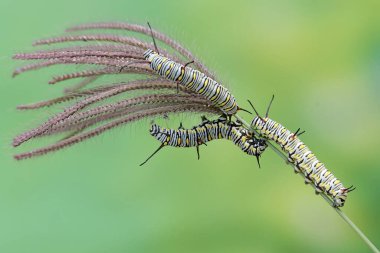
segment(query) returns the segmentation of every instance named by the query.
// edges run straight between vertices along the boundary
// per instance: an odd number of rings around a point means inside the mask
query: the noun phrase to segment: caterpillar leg
[[[298,174],[300,171],[299,167],[295,166],[294,167],[294,173]]]
[[[309,177],[308,179],[308,176],[305,177],[305,182],[303,183],[308,184],[312,183],[312,181]]]
[[[182,122],[180,122],[180,124],[178,128],[179,129],[184,129]]]
[[[318,186],[316,186],[315,190],[315,194],[318,195],[324,191]]]
[[[240,127],[244,124],[239,120],[237,120],[236,119],[235,124],[237,127]]]
[[[227,123],[231,123],[232,121],[232,115],[226,115],[227,117]]]
[[[218,121],[222,122],[223,123],[227,123],[228,122],[227,119],[227,115],[225,114],[223,114],[219,116]]]
[[[152,153],[144,162],[140,164],[140,166],[144,165],[147,161],[151,159],[157,152],[165,146],[166,146],[165,143],[162,143],[157,150]]]
[[[225,123],[229,123],[233,122],[232,119],[232,115],[222,114],[221,114],[218,119],[221,122]],[[203,116],[202,115],[202,119],[204,119],[207,117]]]

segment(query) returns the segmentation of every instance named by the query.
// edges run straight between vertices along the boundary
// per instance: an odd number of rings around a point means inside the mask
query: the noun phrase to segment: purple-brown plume
[[[20,105],[16,108],[23,110],[28,110],[48,107],[63,103],[67,104],[62,111],[54,115],[34,128],[17,135],[13,140],[13,146],[17,147],[25,142],[38,137],[63,133],[67,133],[66,137],[50,145],[13,156],[18,160],[46,154],[67,147],[98,135],[115,127],[143,119],[173,113],[188,112],[209,113],[217,115],[222,114],[221,110],[214,106],[201,96],[180,86],[177,95],[177,84],[161,77],[151,70],[148,63],[143,56],[143,52],[147,49],[154,49],[149,28],[141,25],[125,23],[92,23],[73,27],[68,29],[65,35],[36,41],[33,45],[37,46],[64,43],[66,47],[40,50],[32,52],[15,54],[13,58],[19,60],[34,61],[14,70],[13,76],[29,71],[56,65],[82,65],[82,70],[55,76],[48,83],[53,84],[72,79],[81,79],[78,83],[70,87],[64,87],[64,95],[60,97],[25,105]],[[157,40],[161,41],[165,47],[159,49],[161,54],[180,63],[194,61],[194,67],[209,76],[215,78],[213,74],[188,50],[181,45],[164,34],[153,30],[153,34]],[[131,75],[134,79],[129,78],[124,82],[97,85],[91,88],[84,89],[100,77],[106,75]],[[103,33],[97,33],[83,34],[89,30],[111,30],[128,31],[128,35],[119,35]],[[147,35],[146,40],[142,40],[133,36],[134,32]],[[137,95],[130,93],[137,90],[143,91],[143,95]],[[119,101],[107,101],[118,95]],[[66,45],[75,41],[75,45]]]

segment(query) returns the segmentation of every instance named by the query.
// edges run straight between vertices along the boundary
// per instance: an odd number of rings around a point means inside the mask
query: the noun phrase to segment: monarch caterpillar
[[[160,147],[139,166],[144,164],[155,154],[162,148],[165,146],[182,147],[196,147],[199,160],[199,146],[209,141],[216,139],[226,139],[231,140],[242,150],[249,155],[257,156],[256,157],[260,168],[259,156],[264,152],[267,146],[266,140],[257,138],[257,137],[249,133],[250,132],[235,122],[227,122],[227,119],[223,116],[219,117],[221,118],[211,121],[202,116],[202,122],[201,124],[190,129],[184,129],[181,124],[178,129],[171,129],[161,128],[158,124],[153,124],[150,130],[150,134],[162,143]]]
[[[199,71],[183,65],[158,54],[158,53],[150,49],[149,49],[144,52],[144,58],[150,62],[150,67],[160,75],[168,79],[183,85],[190,90],[202,95],[211,101],[223,111],[226,115],[232,115],[236,113],[239,108],[233,95],[224,87],[206,75]]]
[[[294,134],[292,132],[273,120],[268,118],[269,110],[274,98],[273,95],[266,112],[265,118],[260,117],[250,101],[249,102],[257,115],[252,121],[251,124],[257,131],[263,137],[274,141],[281,146],[282,150],[286,152],[288,156],[288,161],[293,164],[296,173],[302,172],[305,176],[305,184],[314,183],[316,191],[316,194],[323,192],[333,200],[333,207],[343,207],[347,197],[347,193],[354,190],[353,186],[346,188],[343,185],[317,158],[307,146],[297,137],[304,132],[299,133],[299,128]]]
[[[202,95],[212,102],[224,112],[225,114],[230,116],[235,114],[239,110],[246,110],[239,108],[233,95],[224,87],[217,82],[200,71],[187,67],[188,64],[193,63],[193,61],[183,65],[167,58],[159,54],[152,30],[151,32],[154,44],[157,52],[150,49],[146,50],[143,55],[145,59],[150,63],[150,67],[159,75],[184,86],[188,89],[198,94]],[[149,28],[151,29],[149,22],[148,24]]]

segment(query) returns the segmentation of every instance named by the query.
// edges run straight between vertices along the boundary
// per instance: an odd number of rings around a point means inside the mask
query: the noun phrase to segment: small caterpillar
[[[305,175],[305,183],[314,183],[316,189],[316,193],[324,192],[326,194],[333,200],[333,207],[343,207],[347,197],[347,193],[354,190],[353,186],[346,188],[343,185],[317,158],[312,152],[297,136],[298,136],[304,132],[299,133],[299,128],[294,134],[292,132],[273,120],[268,118],[269,109],[274,98],[273,96],[266,113],[265,118],[260,117],[250,101],[249,102],[257,115],[252,121],[251,125],[255,128],[260,135],[267,139],[275,141],[288,155],[288,161],[293,164],[296,173],[301,172]]]
[[[183,147],[196,147],[199,160],[199,146],[209,141],[216,139],[224,139],[231,140],[242,150],[249,155],[255,156],[260,167],[259,159],[260,155],[264,152],[267,146],[265,139],[260,139],[255,136],[250,134],[247,130],[240,125],[234,122],[227,122],[226,118],[222,116],[216,120],[212,121],[207,120],[205,117],[202,117],[203,122],[201,124],[190,129],[185,129],[180,125],[179,129],[170,129],[162,128],[156,124],[151,125],[150,134],[162,143],[160,147],[144,162],[140,166],[144,164],[164,146]]]

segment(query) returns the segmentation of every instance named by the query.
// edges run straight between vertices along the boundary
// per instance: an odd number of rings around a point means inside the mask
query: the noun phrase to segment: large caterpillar
[[[232,94],[224,87],[214,80],[199,71],[183,65],[158,54],[158,53],[150,49],[149,49],[144,52],[144,58],[150,62],[150,67],[158,74],[168,79],[183,85],[188,89],[202,95],[219,107],[226,115],[233,115],[240,109],[237,105],[236,101]]]
[[[149,22],[147,23],[150,29],[156,52],[150,49],[146,50],[143,55],[145,59],[150,63],[150,67],[159,75],[184,86],[188,89],[203,96],[212,102],[223,111],[226,115],[230,116],[234,115],[239,110],[247,111],[238,106],[234,97],[228,90],[217,82],[200,71],[199,71],[186,66],[194,61],[183,65],[167,58],[159,54],[157,46]]]
[[[294,133],[268,117],[269,110],[274,97],[273,95],[264,118],[260,117],[256,110],[252,106],[257,115],[253,120],[251,124],[261,136],[268,139],[276,142],[288,156],[288,161],[294,164],[295,172],[302,172],[305,176],[305,183],[314,183],[316,189],[316,193],[324,192],[326,194],[333,200],[333,207],[343,207],[347,197],[347,193],[355,189],[354,187],[345,188],[341,182],[329,171],[327,169],[324,164],[320,162],[312,152],[298,137],[302,133],[298,133],[299,129]]]
[[[256,156],[259,167],[259,156],[263,153],[267,146],[265,139],[260,139],[253,135],[239,124],[234,122],[227,122],[226,118],[222,116],[216,120],[212,121],[207,120],[205,117],[202,117],[203,121],[201,124],[190,129],[185,129],[181,126],[177,129],[170,129],[162,128],[156,124],[152,124],[150,131],[151,135],[161,142],[161,146],[144,162],[140,165],[146,164],[145,163],[164,146],[183,147],[196,147],[199,160],[199,146],[209,141],[216,139],[226,139],[230,140],[242,150],[249,155]]]

